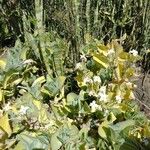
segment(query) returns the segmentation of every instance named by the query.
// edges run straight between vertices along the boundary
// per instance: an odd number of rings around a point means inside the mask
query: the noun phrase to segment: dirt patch
[[[142,73],[136,78],[136,82],[134,83],[138,86],[137,87],[134,92],[135,93],[135,97],[139,104],[141,108],[141,111],[144,111],[149,118],[150,116],[150,76],[149,72],[145,73]]]

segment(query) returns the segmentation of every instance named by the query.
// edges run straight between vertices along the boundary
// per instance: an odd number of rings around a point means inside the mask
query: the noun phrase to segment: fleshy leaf
[[[98,54],[94,53],[93,56],[93,58],[94,60],[105,68],[109,67],[108,66],[108,61],[107,57],[102,54]]]
[[[5,68],[6,64],[6,60],[2,59],[0,59],[0,67],[3,71]]]
[[[9,122],[8,114],[6,114],[0,118],[0,126],[8,135],[9,136],[10,136],[12,132]]]

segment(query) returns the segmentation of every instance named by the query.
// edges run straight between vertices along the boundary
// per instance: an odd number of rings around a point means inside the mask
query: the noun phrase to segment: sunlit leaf
[[[2,101],[3,97],[3,92],[0,88],[0,103]]]
[[[74,93],[69,93],[67,96],[67,105],[76,105],[77,103],[77,101],[78,95]]]
[[[46,81],[44,76],[42,76],[38,78],[33,82],[32,86],[39,85],[45,82]]]
[[[105,122],[102,122],[98,128],[98,131],[99,135],[103,138],[107,138],[107,134],[104,128],[108,128],[109,123],[107,121],[103,121]]]
[[[4,70],[6,65],[6,60],[1,58],[0,61],[0,69]]]
[[[106,57],[102,54],[98,54],[94,53],[93,55],[93,59],[98,63],[104,67],[107,68],[109,64],[108,65],[108,61],[107,57]]]
[[[62,143],[57,139],[59,138],[57,138],[59,133],[57,132],[55,133],[51,136],[50,144],[51,150],[59,150],[62,145]]]
[[[131,127],[135,125],[135,121],[133,120],[125,120],[127,121],[123,121],[118,123],[114,125],[111,125],[111,128],[115,131],[121,131],[128,127]]]
[[[11,135],[12,131],[12,130],[10,126],[8,115],[9,114],[6,114],[0,118],[0,126],[8,135],[9,137]]]
[[[47,137],[43,136],[33,136],[25,134],[20,134],[22,135],[18,135],[18,139],[20,142],[18,146],[19,148],[23,148],[23,150],[25,149],[26,150],[37,149],[41,149],[43,150],[48,149],[48,141]]]
[[[117,79],[120,81],[123,77],[124,73],[125,69],[124,71],[124,64],[120,63],[118,63],[116,70]]]

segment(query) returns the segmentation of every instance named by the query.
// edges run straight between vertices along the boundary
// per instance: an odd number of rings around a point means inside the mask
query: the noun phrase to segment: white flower
[[[93,78],[94,82],[101,83],[101,78],[98,76],[94,76]]]
[[[95,94],[95,92],[94,91],[90,91],[88,95],[90,96],[94,96]]]
[[[121,103],[122,99],[120,95],[116,95],[116,97],[115,98],[118,103]]]
[[[133,84],[133,88],[137,88],[137,85],[135,84]]]
[[[114,54],[115,52],[114,48],[113,48],[109,49],[109,50],[107,54],[110,55]]]
[[[4,116],[3,115],[3,111],[4,110],[0,109],[0,117]]]
[[[127,82],[126,84],[127,86],[132,87],[133,84],[131,82]]]
[[[98,95],[100,101],[102,101],[107,102],[108,98],[108,95],[104,93],[99,92]]]
[[[129,98],[131,99],[135,99],[135,97],[133,92],[130,92],[130,94]]]
[[[50,121],[48,125],[47,123],[45,126],[45,129],[48,129],[54,125],[54,122],[52,121]]]
[[[99,91],[101,92],[99,93],[106,93],[106,86],[101,86]]]
[[[94,101],[90,103],[91,111],[91,112],[95,112],[97,110],[102,110],[101,106],[96,104],[96,101]]]
[[[104,116],[106,117],[109,113],[109,111],[107,110],[104,111]]]
[[[106,93],[106,86],[102,86],[99,91],[98,96],[98,97],[100,100],[101,101],[107,102],[108,98],[108,95]]]
[[[28,64],[33,63],[35,62],[31,59],[28,59],[24,61],[23,64]]]
[[[133,54],[133,56],[137,56],[138,55],[138,51],[137,51],[134,49],[128,52],[131,54]]]
[[[81,63],[77,63],[75,69],[77,70],[81,70],[82,68],[82,64]]]
[[[12,107],[11,107],[9,102],[6,104],[5,105],[3,108],[4,111],[6,112],[12,109]]]
[[[88,77],[85,77],[83,82],[86,84],[91,83],[92,85],[93,81],[93,80]]]
[[[84,55],[80,55],[80,59],[84,62],[88,61],[87,60],[86,56]]]
[[[128,82],[127,81],[126,86],[131,89],[132,87],[133,89],[134,84],[130,82]]]
[[[19,111],[19,113],[22,115],[24,115],[28,112],[26,111],[30,108],[27,106],[26,106],[21,105],[21,107]]]

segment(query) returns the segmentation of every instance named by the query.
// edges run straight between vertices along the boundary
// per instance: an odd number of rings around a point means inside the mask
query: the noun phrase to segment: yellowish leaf
[[[38,84],[41,84],[45,82],[45,78],[46,77],[42,76],[38,78],[33,82],[32,86],[34,86]]]
[[[124,65],[122,63],[118,63],[116,70],[117,79],[120,81],[123,77],[123,73],[125,70],[124,69]]]
[[[112,46],[115,50],[117,55],[119,55],[122,51],[123,53],[123,47],[115,40],[112,41]]]
[[[12,132],[9,122],[8,114],[6,114],[0,118],[0,126],[8,135],[9,136],[10,136]]]
[[[109,66],[107,57],[106,57],[102,54],[94,54],[93,57],[94,60],[98,63],[102,65],[103,67],[108,68],[108,66]]]
[[[109,120],[110,118],[109,122],[112,123],[116,120],[116,119],[115,115],[111,112],[109,116]]]
[[[98,129],[98,131],[99,135],[103,138],[107,138],[107,135],[104,129],[105,128],[107,128],[109,123],[107,122],[109,121],[105,121],[101,123]]]
[[[0,61],[0,67],[3,71],[5,68],[6,64],[6,60],[1,58]]]
[[[104,55],[107,56],[107,55],[109,48],[107,46],[100,44],[96,47],[98,47],[98,51]]]
[[[3,97],[3,92],[0,88],[0,103],[2,101]]]
[[[41,108],[41,102],[37,100],[33,100],[34,105],[40,110]]]

